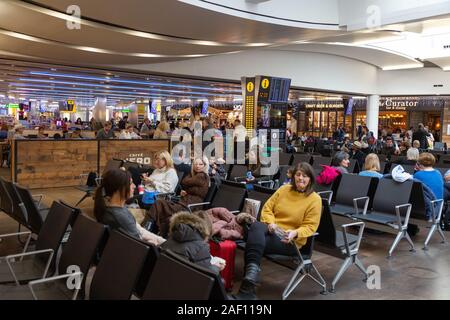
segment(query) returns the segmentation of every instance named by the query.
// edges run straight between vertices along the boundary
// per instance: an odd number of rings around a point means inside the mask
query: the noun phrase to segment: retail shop
[[[395,132],[408,130],[411,127],[417,127],[418,123],[422,123],[430,129],[437,141],[441,141],[443,132],[444,107],[447,99],[441,97],[437,98],[433,97],[382,97],[380,100],[379,123],[379,128],[387,131]],[[366,125],[366,114],[365,107],[356,106],[355,121],[354,127],[356,128],[360,125]]]
[[[330,137],[338,126],[342,126],[351,136],[354,131],[353,122],[353,111],[356,107],[365,110],[366,106],[366,99],[357,99],[351,98],[347,99],[321,99],[303,100],[296,103],[291,103],[289,109],[291,113],[290,118],[297,119],[297,132],[302,135],[304,131],[308,135],[319,137],[323,135]]]

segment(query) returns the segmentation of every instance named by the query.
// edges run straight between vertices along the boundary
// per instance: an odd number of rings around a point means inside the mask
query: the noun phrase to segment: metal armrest
[[[30,231],[26,231],[24,232],[20,232],[5,234],[0,235],[0,239],[3,238],[15,236],[25,235],[28,234],[28,236],[25,244],[22,253],[25,253],[31,240],[32,234],[32,232]],[[20,259],[23,260],[23,257]]]
[[[327,200],[328,204],[331,205],[332,195],[333,197],[333,191],[329,190],[325,191],[317,192],[318,195]],[[325,196],[328,195],[327,197]]]
[[[262,185],[267,184],[269,185],[269,188],[273,188],[275,182],[272,180],[262,180],[258,181],[258,184]]]
[[[33,197],[31,198],[36,198],[34,197],[38,198],[37,203],[38,210],[40,208],[41,202],[44,196],[43,194],[36,194],[31,196]]]
[[[412,207],[412,204],[408,203],[408,204],[399,205],[395,206],[395,210],[397,218],[398,226],[399,230],[404,229],[406,229],[408,225]],[[407,208],[406,214],[405,215],[404,222],[402,225],[402,221],[400,211],[401,208]]]
[[[361,221],[362,222],[357,222],[341,225],[344,241],[346,254],[349,257],[358,253],[365,226],[365,223]],[[348,234],[347,229],[351,227],[357,227],[359,228],[358,233],[358,237],[356,243],[352,245],[352,247],[351,248],[348,239]]]
[[[238,210],[233,210],[235,211],[231,211],[229,212],[233,214],[240,213],[240,211]]]
[[[73,297],[72,295],[72,300],[76,300],[83,278],[84,274],[81,272],[73,272],[75,273],[70,273],[47,278],[43,279],[34,280],[29,282],[28,285],[34,299],[34,300],[38,300],[38,299],[34,291],[33,286],[40,284],[52,282],[60,280],[67,278],[75,277],[79,277],[80,278],[76,280],[79,281],[79,286],[75,288],[75,291]]]
[[[247,177],[246,176],[242,176],[240,177],[235,177],[234,180],[235,182],[246,181]]]
[[[363,212],[361,213],[365,215],[367,213],[368,205],[370,200],[371,199],[367,196],[364,197],[354,198],[353,201],[356,215],[357,214],[359,214],[359,210],[358,201],[363,200],[365,200],[364,205]]]
[[[96,185],[99,187],[101,185],[102,181],[102,177],[98,177],[96,178],[95,179]]]
[[[46,265],[42,278],[45,278],[47,274],[52,259],[54,254],[54,250],[52,249],[43,249],[45,250],[40,250],[28,252],[23,252],[25,253],[10,255],[6,256],[6,261],[15,281],[16,285],[20,285],[20,284],[16,276],[13,268],[11,262],[16,258],[20,257],[22,261],[24,256],[36,255],[44,253],[49,253],[49,258]]]
[[[200,203],[189,204],[187,207],[188,209],[192,214],[192,212],[191,208],[200,206],[207,205],[211,204],[211,202],[202,202]]]

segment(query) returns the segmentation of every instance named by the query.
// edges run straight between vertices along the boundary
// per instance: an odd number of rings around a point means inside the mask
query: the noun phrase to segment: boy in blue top
[[[416,167],[417,172],[414,174],[414,178],[419,180],[429,187],[433,192],[437,200],[438,199],[443,199],[444,195],[444,182],[443,178],[441,174],[438,170],[433,169],[435,162],[435,157],[430,153],[421,153]]]

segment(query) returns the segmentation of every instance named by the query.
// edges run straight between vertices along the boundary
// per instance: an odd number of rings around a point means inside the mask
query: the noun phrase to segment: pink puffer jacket
[[[217,208],[213,208],[206,211],[211,219],[213,227],[212,236],[219,236],[223,240],[235,240],[243,238],[244,231],[241,225],[236,222],[236,216],[229,211],[228,209],[219,207]]]

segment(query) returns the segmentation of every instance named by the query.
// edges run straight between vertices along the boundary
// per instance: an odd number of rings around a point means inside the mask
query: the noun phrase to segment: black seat
[[[332,163],[332,159],[328,157],[317,156],[313,156],[313,161],[312,165],[314,169],[317,173],[321,172],[322,168],[323,165],[328,165],[329,167]]]
[[[279,166],[279,170],[277,176],[276,180],[275,178],[274,189],[277,189],[287,181],[288,179],[287,175],[289,170],[292,167],[290,166]]]
[[[360,168],[358,161],[354,159],[350,159],[350,162],[348,170],[349,173],[354,173],[356,174],[360,172],[361,171]]]
[[[149,252],[149,246],[138,240],[132,238],[122,233],[115,231],[111,232],[99,263],[94,274],[90,288],[89,300],[129,300],[141,273]]]
[[[26,209],[20,196],[13,182],[6,180],[3,181],[4,187],[5,189],[8,193],[12,202],[12,215],[11,215],[19,224],[19,229],[21,225],[28,227],[29,227],[28,222],[28,217]]]
[[[35,250],[31,252],[27,252],[29,242],[31,238],[31,232],[22,232],[23,235],[28,234],[28,239],[22,253],[10,255],[6,257],[7,264],[0,264],[0,283],[14,282],[18,285],[22,283],[44,277],[48,274],[52,274],[55,269],[55,263],[59,247],[65,233],[73,215],[73,211],[68,209],[57,202],[53,202],[47,217],[39,233],[35,246]],[[18,235],[15,233],[8,236]]]
[[[334,202],[331,206],[330,209],[332,213],[345,216],[357,213],[361,211],[366,211],[371,208],[372,204],[370,200],[373,196],[379,179],[351,174],[342,174],[339,185],[335,193],[335,198]]]
[[[213,277],[204,273],[198,271],[197,268],[192,267],[192,263],[174,258],[163,251],[157,261],[145,291],[142,300],[208,300],[211,295],[212,289],[215,281]]]
[[[212,270],[191,262],[183,257],[169,250],[165,250],[165,254],[176,260],[178,260],[183,263],[185,263],[195,270],[196,270],[204,274],[213,278],[214,279],[214,283],[208,300],[214,301],[218,301],[229,300],[230,298],[227,293],[223,282],[222,278],[219,273],[212,272]]]
[[[294,166],[300,163],[305,162],[311,164],[311,159],[312,161],[311,155],[307,154],[294,154],[293,157],[292,165]]]
[[[413,180],[410,180],[400,183],[388,178],[384,178],[379,180],[373,201],[373,210],[366,213],[362,213],[351,215],[355,218],[364,221],[371,222],[370,228],[375,228],[380,225],[394,229],[397,235],[389,251],[388,256],[389,258],[391,256],[393,251],[401,239],[406,238],[411,247],[412,252],[414,249],[414,245],[407,232],[407,228],[409,221],[412,206],[409,202],[413,184]],[[402,217],[402,212],[404,213]]]
[[[149,247],[149,251],[143,266],[142,271],[139,276],[136,285],[134,289],[134,293],[138,298],[142,298],[146,288],[160,254],[159,248],[151,244],[145,242],[141,240],[138,240]]]
[[[59,300],[76,299],[78,295],[79,291],[83,289],[86,276],[93,261],[98,246],[105,235],[106,227],[85,216],[81,215],[77,219],[69,239],[63,250],[58,266],[58,276],[31,281],[28,286],[20,286],[3,290],[0,287],[0,298],[5,299],[18,299],[23,300],[32,298],[42,300]],[[69,289],[66,282],[69,277],[79,282]]]
[[[328,199],[323,199],[322,204],[323,208],[320,223],[317,232],[318,232],[316,250],[344,260],[339,270],[333,280],[331,287],[331,292],[335,291],[335,286],[347,269],[354,263],[364,275],[366,280],[368,276],[367,271],[361,262],[358,257],[359,248],[365,226],[363,222],[357,222],[346,224],[339,227],[343,230],[342,231],[338,230],[330,210]],[[353,227],[358,228],[358,235],[356,236],[349,233],[348,230]]]
[[[229,174],[226,180],[235,181],[240,178],[245,178],[248,171],[248,169],[246,165],[238,165],[234,164],[231,168]]]
[[[294,156],[290,153],[279,152],[279,165],[291,165],[292,163],[293,157]]]
[[[28,219],[28,226],[33,233],[38,234],[48,214],[49,209],[44,209],[40,210],[37,205],[32,196],[29,190],[25,188],[18,185],[14,185],[17,191],[22,200],[26,210]]]
[[[240,212],[241,208],[242,209],[247,192],[245,185],[240,183],[228,181],[223,181],[222,183],[215,193],[214,198],[213,196],[212,201],[188,205],[189,209],[193,211],[193,208],[204,206],[209,206],[209,208],[223,207],[229,210],[230,212],[235,213]]]
[[[6,188],[4,179],[0,177],[0,202],[1,210],[11,217],[13,217],[13,205],[12,200],[7,189]]]

